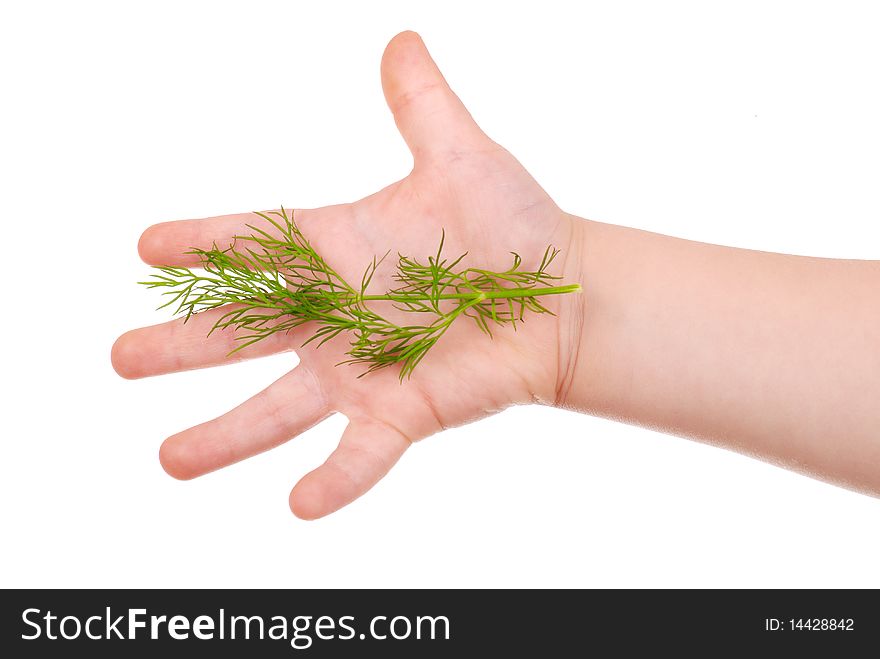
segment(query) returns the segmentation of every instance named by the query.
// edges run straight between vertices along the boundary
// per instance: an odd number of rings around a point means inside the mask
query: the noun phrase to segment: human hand
[[[274,447],[298,435],[336,410],[350,420],[339,444],[324,464],[302,478],[290,494],[290,507],[297,516],[308,519],[324,516],[351,502],[380,480],[413,442],[448,427],[472,421],[515,404],[538,402],[553,404],[567,385],[579,336],[580,295],[548,298],[545,303],[558,315],[529,317],[516,331],[501,329],[491,341],[472,323],[455,323],[403,385],[392,368],[358,379],[350,366],[335,366],[345,358],[348,340],[342,335],[320,348],[301,347],[307,329],[276,334],[229,356],[236,337],[230,329],[205,337],[222,310],[201,312],[184,325],[180,320],[127,332],[113,345],[112,362],[120,376],[136,378],[204,367],[295,349],[301,363],[266,389],[223,416],[170,437],[162,445],[159,458],[166,471],[176,478],[191,479]],[[295,210],[296,222],[314,246],[346,280],[359,281],[365,264],[390,249],[419,258],[434,252],[443,228],[449,255],[468,251],[468,264],[501,269],[508,265],[510,251],[538,259],[549,243],[563,250],[553,272],[576,284],[578,271],[577,223],[563,213],[512,155],[486,136],[448,86],[416,33],[404,32],[390,41],[382,60],[382,87],[399,129],[414,157],[414,168],[407,177],[360,201],[317,209]],[[260,220],[250,213],[164,223],[147,228],[139,243],[140,256],[149,264],[198,266],[198,258],[184,254],[189,248],[228,244]]]

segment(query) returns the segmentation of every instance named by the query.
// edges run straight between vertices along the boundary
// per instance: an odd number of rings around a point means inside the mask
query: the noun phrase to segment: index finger
[[[248,225],[253,226],[272,234],[279,233],[274,226],[256,213],[250,212],[194,219],[165,222],[153,225],[144,231],[138,243],[138,251],[142,260],[151,265],[161,265],[183,267],[194,267],[200,264],[199,255],[187,254],[193,248],[210,249],[215,245],[221,249],[229,246],[236,236],[249,235],[254,232]],[[349,212],[349,203],[315,209],[299,209],[292,211],[298,226],[307,232],[309,226],[331,222]],[[264,211],[269,215],[280,211]]]

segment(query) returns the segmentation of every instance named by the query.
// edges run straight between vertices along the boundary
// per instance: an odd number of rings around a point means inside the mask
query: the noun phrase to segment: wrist
[[[584,256],[586,252],[587,230],[588,222],[576,216],[564,213],[569,229],[569,237],[563,253],[561,281],[570,284],[581,284],[581,292],[562,296],[559,304],[557,323],[557,365],[554,389],[549,401],[553,406],[565,408],[572,406],[569,402],[579,367],[582,340],[586,316],[587,298],[587,282],[585,277]]]

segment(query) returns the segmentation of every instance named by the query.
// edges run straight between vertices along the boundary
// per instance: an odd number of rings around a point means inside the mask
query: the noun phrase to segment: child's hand
[[[300,347],[309,330],[275,335],[235,354],[233,360],[296,349],[301,363],[270,387],[221,417],[172,436],[163,443],[159,457],[168,474],[190,479],[272,448],[304,431],[336,410],[350,419],[338,447],[322,466],[305,476],[290,494],[291,509],[302,518],[317,518],[339,509],[371,488],[395,463],[411,443],[450,426],[468,422],[521,402],[554,402],[568,379],[580,334],[581,296],[570,295],[545,301],[557,315],[529,316],[516,332],[502,327],[491,341],[471,323],[455,323],[403,385],[394,369],[386,369],[357,380],[358,367],[335,365],[343,359],[348,341],[344,335],[320,348]],[[356,203],[295,212],[296,222],[311,242],[346,280],[359,281],[366,263],[390,250],[421,258],[435,252],[443,228],[449,255],[469,250],[468,263],[481,267],[507,267],[511,252],[541,256],[548,244],[563,250],[552,272],[576,284],[579,254],[576,223],[563,213],[512,155],[488,138],[449,88],[416,33],[404,33],[391,40],[382,60],[382,84],[395,120],[414,157],[414,170],[404,179]],[[126,333],[113,345],[113,365],[122,376],[135,378],[227,363],[236,338],[230,330],[206,336],[221,309],[194,316],[186,325],[179,320]],[[153,225],[142,235],[138,250],[149,264],[196,266],[198,261],[183,254],[191,247],[225,246],[259,220],[252,213]]]

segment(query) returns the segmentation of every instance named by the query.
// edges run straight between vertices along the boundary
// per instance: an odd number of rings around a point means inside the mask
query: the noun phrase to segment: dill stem
[[[433,297],[437,299],[446,300],[466,300],[479,297],[481,301],[487,299],[504,299],[541,296],[572,293],[581,291],[581,286],[576,284],[552,287],[509,289],[462,293],[441,294]],[[412,300],[430,299],[430,295],[378,294],[376,295],[363,295],[359,298],[364,301],[393,301],[404,302]]]

